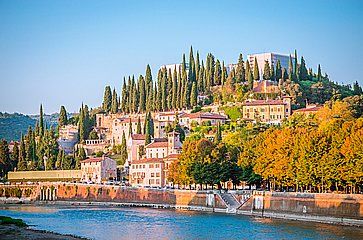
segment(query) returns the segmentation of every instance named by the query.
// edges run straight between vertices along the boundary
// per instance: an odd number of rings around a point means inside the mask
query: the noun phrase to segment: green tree
[[[317,79],[319,83],[322,79],[321,68],[320,64],[319,63],[318,68]]]
[[[111,102],[111,113],[115,114],[116,113],[118,112],[118,99],[117,94],[115,88],[113,90]]]
[[[107,113],[111,111],[112,99],[112,95],[110,86],[106,86],[105,88],[103,104],[102,107],[103,105],[103,110],[107,112]]]
[[[270,80],[271,78],[271,71],[270,66],[268,61],[266,60],[265,62],[263,75],[263,79],[266,80]]]
[[[305,61],[302,55],[301,60],[301,61],[299,73],[299,78],[300,82],[301,80],[305,81],[303,80],[308,80],[309,78],[307,69],[305,63]]]
[[[124,131],[122,135],[121,150],[121,162],[124,163],[126,162],[128,155],[127,150],[126,139]]]
[[[260,80],[259,68],[258,65],[257,59],[255,56],[254,62],[254,66],[253,75],[255,81],[256,79],[256,81]]]
[[[10,157],[8,145],[7,141],[3,139],[3,140],[0,141],[0,177],[5,177],[7,173],[11,170],[12,170],[12,166]]]
[[[221,64],[220,66],[220,61],[217,59],[215,66],[214,77],[214,81],[215,85],[221,85],[222,73]]]
[[[243,58],[243,55],[241,54],[240,53],[237,66],[235,74],[236,78],[236,82],[239,83],[245,82],[246,80],[245,74],[246,76],[245,70]]]
[[[137,128],[137,132],[135,133],[140,134],[142,133],[141,123],[140,116],[138,117]]]
[[[191,101],[191,105],[192,107],[196,106],[198,102],[197,101],[198,95],[197,91],[196,82],[193,82],[191,92],[191,98],[190,96]]]
[[[40,107],[40,111],[39,122],[39,135],[42,136],[43,136],[44,132],[44,127],[43,112],[43,108],[41,103]]]
[[[67,118],[67,114],[66,110],[64,106],[61,106],[58,120],[58,126],[61,126],[59,127],[67,125],[68,121]]]

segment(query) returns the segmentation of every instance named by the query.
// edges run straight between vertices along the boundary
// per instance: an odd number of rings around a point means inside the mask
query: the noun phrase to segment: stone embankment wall
[[[242,214],[246,214],[258,216],[284,218],[301,220],[336,223],[346,224],[363,225],[363,194],[343,194],[321,193],[293,193],[271,192],[254,192],[252,197],[244,204],[240,207],[238,212]]]
[[[45,201],[69,201],[92,202],[108,202],[123,203],[150,204],[171,207],[181,207],[186,206],[225,209],[225,205],[218,195],[211,192],[199,191],[177,190],[145,189],[147,188],[125,188],[118,186],[93,185],[81,184],[51,183],[42,183],[38,185],[25,185],[21,187],[31,189],[32,194],[28,199],[32,201],[38,200]],[[0,189],[4,194],[0,195],[5,197],[5,192],[9,192],[8,188],[12,188],[17,186],[11,186],[3,185]],[[17,197],[14,193],[11,197]]]
[[[363,195],[359,194],[336,194],[324,193],[320,194],[304,193],[283,193],[275,192],[271,193],[265,193],[264,202],[264,209],[267,211],[282,212],[293,213],[308,214],[324,216],[331,216],[340,218],[344,217],[349,218],[363,219]]]

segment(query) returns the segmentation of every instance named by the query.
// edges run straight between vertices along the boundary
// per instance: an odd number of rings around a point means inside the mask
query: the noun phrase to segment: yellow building
[[[258,121],[270,124],[280,124],[284,118],[288,118],[291,114],[291,97],[283,97],[283,100],[246,100],[242,107],[243,115],[243,119],[255,122]]]

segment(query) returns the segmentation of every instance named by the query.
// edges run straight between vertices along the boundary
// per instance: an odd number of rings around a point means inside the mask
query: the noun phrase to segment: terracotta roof
[[[161,158],[143,158],[145,159],[135,160],[130,163],[133,164],[137,164],[152,163],[163,163],[163,159]]]
[[[281,100],[254,100],[250,101],[247,101],[243,104],[246,106],[250,106],[263,105],[283,105],[287,104],[285,103]]]
[[[122,118],[118,118],[114,119],[117,120],[121,122],[129,123],[130,122],[130,118],[128,117],[120,117]],[[131,118],[131,122],[136,123],[134,122],[138,122],[138,118]],[[140,119],[141,124],[144,120],[143,118],[140,118]]]
[[[167,138],[155,138],[154,137],[153,142],[167,142]]]
[[[131,136],[133,140],[145,140],[145,135],[143,134],[132,134]]]
[[[297,113],[314,112],[315,112],[321,109],[323,106],[316,106],[312,107],[309,107],[295,110],[294,113],[296,112]]]
[[[222,115],[213,113],[205,112],[196,112],[198,113],[193,113],[185,114],[181,117],[188,117],[192,119],[194,118],[211,119],[227,119],[227,117]]]
[[[164,158],[165,159],[176,159],[181,155],[179,154],[171,154],[169,155]]]
[[[97,162],[101,162],[107,159],[111,159],[107,157],[94,157],[92,158],[86,159],[81,161],[81,163],[86,163]]]
[[[146,148],[157,148],[166,147],[168,146],[168,142],[153,142],[146,146]]]

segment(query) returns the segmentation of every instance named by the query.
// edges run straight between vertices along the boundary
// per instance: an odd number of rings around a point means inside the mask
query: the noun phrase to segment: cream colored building
[[[116,168],[116,161],[108,157],[102,156],[104,157],[97,157],[91,158],[81,161],[81,181],[91,181],[95,183],[100,183],[104,181],[112,180],[116,180],[117,175]]]
[[[66,154],[70,154],[73,153],[74,147],[78,141],[78,127],[75,125],[64,125],[66,126],[59,127],[59,137],[57,141],[59,145],[59,149],[63,149]]]
[[[251,100],[245,101],[242,107],[243,114],[243,118],[254,122],[258,121],[270,124],[280,124],[284,119],[288,118],[291,114],[291,97],[285,97],[281,100]]]
[[[212,126],[214,126],[218,124],[223,124],[227,121],[227,117],[224,115],[219,114],[215,113],[203,112],[198,112],[196,113],[186,113],[180,116],[180,125],[186,127],[191,128],[192,121],[200,125],[202,125],[204,121],[205,122],[210,122]]]

